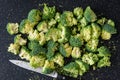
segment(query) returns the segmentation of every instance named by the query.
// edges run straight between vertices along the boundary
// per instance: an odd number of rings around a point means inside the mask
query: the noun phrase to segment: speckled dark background
[[[111,59],[112,63],[111,67],[104,68],[95,70],[96,71],[90,71],[83,76],[82,79],[83,80],[120,80],[120,33],[120,0],[0,0],[0,80],[53,80],[52,78],[36,73],[20,68],[19,67],[14,65],[7,60],[12,59],[19,59],[19,57],[17,56],[15,56],[7,52],[7,48],[9,44],[9,43],[13,42],[13,36],[10,36],[6,31],[6,24],[9,22],[19,22],[23,19],[26,18],[27,14],[31,9],[36,8],[40,8],[38,5],[44,2],[44,3],[48,3],[51,6],[55,5],[59,11],[68,10],[72,10],[77,6],[81,6],[84,8],[88,5],[95,11],[97,15],[104,15],[105,17],[113,19],[115,21],[117,29],[118,29],[118,34],[113,36],[111,40],[109,41],[110,42],[106,41],[106,45],[110,47],[112,52],[112,57]],[[80,78],[78,79],[73,79],[70,78],[65,80],[80,80]],[[116,47],[113,47],[114,46]],[[112,49],[113,48],[115,49]]]

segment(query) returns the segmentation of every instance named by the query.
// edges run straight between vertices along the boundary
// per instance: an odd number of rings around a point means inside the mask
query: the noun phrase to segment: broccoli
[[[39,33],[40,38],[39,43],[40,45],[44,45],[46,42],[45,34],[42,32]]]
[[[107,24],[108,24],[113,27],[115,27],[115,24],[113,20],[109,19],[107,22]]]
[[[35,55],[37,56],[32,56],[30,60],[30,65],[35,68],[42,67],[44,66],[45,60],[46,59],[45,55]]]
[[[28,39],[32,41],[33,40],[39,41],[40,40],[40,36],[38,31],[36,30],[32,31],[31,31],[28,36]]]
[[[65,57],[69,57],[70,56],[72,52],[72,47],[68,44],[70,43],[65,43],[67,44],[61,44],[59,48],[60,53]]]
[[[12,42],[8,48],[8,52],[10,52],[16,55],[19,54],[20,45],[19,45],[16,43],[13,44]]]
[[[56,20],[52,18],[53,19],[49,19],[51,20],[48,22],[48,28],[54,27],[56,23]]]
[[[6,27],[7,31],[10,35],[17,34],[18,32],[18,27],[19,27],[18,23],[8,23]]]
[[[41,15],[40,17],[41,13],[40,10],[36,9],[32,9],[28,14],[28,20],[31,22],[37,22],[41,20]]]
[[[72,51],[71,56],[74,58],[80,58],[81,56],[81,51],[79,47],[74,47]]]
[[[64,57],[59,53],[57,53],[53,58],[52,60],[60,66],[64,66]]]
[[[101,68],[102,67],[110,66],[111,65],[110,58],[111,57],[104,57],[98,61],[97,67]]]
[[[54,68],[55,70],[54,62],[53,61],[45,60],[45,63],[43,67],[42,73],[47,74],[51,74],[49,73],[53,72]]]
[[[77,78],[77,77],[79,73],[79,65],[75,62],[70,62],[70,63],[64,66],[63,69],[63,70],[67,72],[68,74],[65,75],[70,76],[76,78]]]
[[[72,12],[68,11],[64,11],[60,18],[60,23],[64,26],[69,26],[70,27],[74,25],[77,25],[77,21],[74,17]]]
[[[56,12],[55,19],[57,22],[60,22],[60,18],[61,14],[58,12]]]
[[[80,60],[75,60],[75,61],[79,66],[79,75],[81,75],[81,76],[86,72],[89,70],[89,65],[84,62]]]
[[[79,20],[80,23],[82,28],[86,26],[87,26],[88,22],[84,16],[83,18]]]
[[[21,59],[25,59],[29,61],[30,61],[31,57],[30,54],[30,50],[26,48],[28,47],[23,46],[22,47],[20,50],[20,51],[19,55]]]
[[[87,51],[94,52],[98,51],[97,50],[97,48],[99,41],[98,39],[92,39],[88,41],[85,46]]]
[[[103,18],[97,20],[97,23],[102,26],[104,25],[107,20],[104,16]]]
[[[20,45],[26,45],[27,41],[28,40],[23,38],[22,39],[21,34],[19,34],[15,36],[14,39],[14,43],[16,43]]]
[[[43,12],[42,17],[42,19],[50,19],[54,17],[55,16],[55,12],[56,12],[55,6],[51,7],[48,7],[47,4],[44,4]]]
[[[99,52],[98,56],[101,57],[110,57],[111,56],[110,52],[108,48],[104,46],[102,46],[96,50]]]
[[[75,10],[73,11],[75,16],[76,16],[79,21],[82,17],[83,15],[83,9],[81,7],[77,7],[73,9]]]
[[[42,21],[37,25],[37,29],[38,31],[46,33],[48,30],[48,23],[46,21]]]
[[[82,60],[82,61],[90,65],[93,65],[99,60],[97,54],[93,53],[85,53],[84,55],[83,53]]]

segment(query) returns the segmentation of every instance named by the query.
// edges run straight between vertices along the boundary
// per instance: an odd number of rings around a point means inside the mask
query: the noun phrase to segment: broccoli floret
[[[46,42],[45,34],[42,32],[39,33],[40,38],[39,43],[40,45],[44,45]]]
[[[10,35],[17,34],[18,32],[18,27],[19,27],[18,23],[8,23],[6,27],[7,31]]]
[[[79,73],[79,65],[75,62],[70,62],[70,63],[64,66],[63,69],[63,70],[67,72],[68,74],[65,75],[70,76],[76,78],[77,78],[77,77]]]
[[[28,40],[23,38],[22,39],[21,34],[19,34],[15,36],[14,39],[14,43],[16,43],[20,45],[26,45],[27,41]]]
[[[48,23],[45,21],[40,22],[37,26],[37,29],[38,31],[46,33],[48,30]]]
[[[101,26],[104,25],[107,20],[104,16],[103,18],[97,20],[97,23],[101,25]]]
[[[98,61],[97,67],[101,68],[102,67],[110,66],[111,65],[110,58],[111,57],[104,57]]]
[[[54,56],[55,51],[57,50],[57,45],[59,45],[52,40],[50,40],[49,42],[48,40],[47,48],[48,52],[47,50],[47,58],[50,59]]]
[[[89,65],[84,62],[80,60],[76,60],[75,62],[79,65],[79,75],[81,75],[81,76],[86,72],[89,70]]]
[[[61,54],[65,57],[69,57],[70,56],[72,52],[72,47],[68,44],[70,43],[66,43],[66,44],[63,45],[63,44],[60,45],[59,50]]]
[[[55,20],[58,22],[60,22],[60,17],[61,15],[58,11],[55,16]]]
[[[46,55],[35,55],[37,56],[32,56],[30,60],[30,65],[35,68],[42,67],[44,66],[46,57],[44,56]]]
[[[115,27],[115,22],[113,20],[109,19],[107,22],[107,24],[108,24],[113,27]]]
[[[44,4],[43,12],[42,17],[42,19],[50,19],[54,17],[55,16],[55,12],[56,12],[55,6],[51,7],[48,7],[47,4]]]
[[[84,16],[83,18],[79,20],[80,23],[82,28],[86,26],[88,23],[88,22]]]
[[[39,41],[40,40],[40,36],[38,31],[36,30],[32,31],[31,31],[28,36],[28,39],[32,41],[33,40]]]
[[[110,57],[111,56],[110,52],[108,48],[104,46],[101,46],[100,49],[99,47],[97,51],[99,52],[98,56],[101,57]]]
[[[19,45],[15,43],[13,44],[12,42],[8,48],[8,52],[10,52],[16,55],[19,54],[20,45]]]
[[[74,58],[80,58],[81,56],[81,51],[79,47],[74,47],[72,51],[71,56]]]
[[[41,13],[40,10],[36,9],[32,9],[28,14],[28,20],[31,22],[37,22],[41,20],[41,15],[40,17]]]
[[[21,47],[19,55],[21,59],[25,59],[29,61],[31,58],[30,54],[30,50],[28,49],[26,48],[28,47],[22,46],[22,49]]]
[[[93,65],[94,64],[99,60],[97,54],[93,53],[85,53],[82,57],[82,61],[90,65]]]
[[[54,27],[56,23],[56,20],[52,18],[48,23],[48,28]]]
[[[85,46],[87,51],[96,52],[97,50],[97,48],[99,41],[98,39],[92,39],[88,41]]]
[[[72,12],[68,11],[64,11],[60,18],[60,23],[64,26],[69,26],[70,27],[74,25],[77,25],[77,21],[74,17]]]
[[[53,58],[52,60],[60,66],[64,66],[64,57],[59,53],[57,53]]]
[[[97,20],[97,16],[96,15],[90,7],[89,5],[85,10],[84,12],[84,16],[87,20],[89,22],[93,22]]]
[[[45,63],[43,67],[42,73],[47,74],[51,74],[49,73],[53,72],[54,68],[55,70],[54,62],[53,61],[45,60]]]
[[[81,7],[77,7],[73,9],[75,10],[73,11],[75,16],[76,16],[79,21],[82,17],[83,15],[83,9]]]

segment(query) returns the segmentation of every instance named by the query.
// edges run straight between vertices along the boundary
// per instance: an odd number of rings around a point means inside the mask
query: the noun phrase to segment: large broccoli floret
[[[55,6],[51,7],[48,7],[47,4],[44,4],[43,12],[42,17],[42,19],[50,19],[54,17],[55,16],[55,12],[56,12]]]
[[[38,31],[36,30],[34,30],[30,32],[28,36],[28,39],[32,41],[33,40],[39,41],[40,40],[40,36]]]
[[[55,20],[58,22],[60,22],[60,17],[61,15],[58,11],[55,16]]]
[[[87,20],[89,22],[93,22],[97,20],[97,16],[96,15],[90,7],[89,5],[85,10],[84,12],[84,16]]]
[[[26,48],[28,47],[22,46],[22,49],[21,47],[19,55],[21,59],[25,59],[29,61],[31,58],[30,54],[30,50],[28,49]]]
[[[17,34],[18,32],[18,27],[19,27],[18,23],[8,23],[6,27],[7,31],[10,35]]]
[[[44,45],[46,42],[45,34],[42,32],[39,33],[40,38],[39,43],[40,45]]]
[[[67,72],[67,74],[65,75],[70,76],[76,78],[77,78],[77,77],[79,73],[79,65],[75,62],[70,62],[70,63],[64,66],[63,69],[63,70]]]
[[[45,63],[45,59],[46,59],[45,55],[35,55],[37,56],[32,56],[30,60],[30,65],[35,68],[39,67],[43,67]]]
[[[68,44],[70,43],[65,43],[67,44],[61,44],[59,50],[61,54],[65,57],[69,57],[70,56],[72,52],[72,47]]]
[[[28,20],[31,22],[37,22],[41,20],[41,15],[40,17],[41,13],[40,10],[36,9],[32,9],[28,14]]]
[[[27,41],[28,40],[23,38],[22,39],[21,34],[19,34],[15,36],[14,39],[14,43],[16,43],[20,45],[26,45]]]
[[[74,47],[72,51],[71,56],[74,58],[80,58],[81,56],[81,51],[79,47]]]
[[[82,61],[90,65],[93,65],[94,64],[99,60],[97,54],[93,53],[85,53],[82,57]]]
[[[73,9],[75,10],[73,11],[75,16],[76,16],[79,21],[82,17],[83,15],[83,9],[81,7],[77,7]]]
[[[13,44],[12,42],[8,48],[8,52],[10,52],[16,55],[19,54],[20,45],[15,43]]]
[[[89,65],[84,62],[80,60],[76,60],[75,62],[79,65],[79,75],[81,75],[81,76],[86,72],[89,70]]]
[[[48,30],[48,23],[45,21],[40,22],[37,26],[37,29],[38,31],[46,33]]]
[[[55,70],[54,62],[52,61],[46,60],[44,65],[43,68],[42,72],[45,74],[51,74],[49,73],[53,72],[54,68]]]

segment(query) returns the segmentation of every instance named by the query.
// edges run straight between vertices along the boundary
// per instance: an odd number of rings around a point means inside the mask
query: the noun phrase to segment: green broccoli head
[[[60,53],[65,57],[69,57],[70,56],[72,52],[72,47],[68,44],[70,43],[65,43],[67,44],[61,44],[59,48]]]
[[[42,67],[44,66],[46,57],[44,56],[46,55],[35,55],[37,56],[32,56],[30,60],[30,65],[35,68]]]
[[[48,7],[47,4],[44,4],[43,12],[42,17],[42,19],[50,19],[54,17],[55,16],[55,12],[56,12],[55,6],[51,7]]]
[[[38,31],[36,30],[34,30],[30,32],[28,36],[28,39],[32,41],[33,40],[39,41],[40,40],[40,36]]]
[[[75,10],[73,11],[75,16],[76,16],[79,21],[82,17],[83,15],[83,9],[81,7],[77,7],[73,9]]]
[[[104,17],[102,18],[97,20],[97,23],[102,26],[106,23],[107,19]]]
[[[55,19],[57,22],[60,22],[60,18],[61,14],[58,12],[56,12]]]
[[[48,23],[45,21],[40,22],[37,26],[37,29],[38,31],[46,33],[48,30]]]
[[[77,77],[79,73],[79,65],[75,62],[70,62],[70,63],[64,66],[63,69],[63,70],[67,72],[67,74],[65,75],[72,77],[77,78]]]
[[[79,47],[74,47],[72,51],[71,56],[74,58],[80,58],[81,56],[81,51]]]
[[[45,60],[45,63],[43,67],[42,73],[47,74],[51,74],[49,73],[53,72],[54,68],[55,70],[54,62],[53,61]]]
[[[10,52],[16,55],[19,54],[20,45],[16,43],[13,44],[12,42],[8,48],[8,52]]]
[[[97,20],[97,16],[96,15],[90,7],[89,5],[85,10],[84,12],[84,16],[88,22],[93,22]]]
[[[44,45],[46,42],[45,34],[42,32],[40,32],[39,35],[40,36],[39,43],[40,45]]]
[[[8,23],[6,27],[7,31],[10,35],[17,34],[18,32],[18,27],[19,27],[18,23]]]
[[[36,9],[32,9],[28,14],[28,20],[31,22],[37,22],[41,20],[41,15],[40,17],[41,13],[40,10]]]
[[[22,39],[21,34],[19,34],[15,36],[14,39],[14,43],[16,43],[20,45],[26,45],[27,41],[28,40],[23,38]]]
[[[93,65],[99,60],[97,54],[93,53],[85,53],[84,55],[83,53],[82,60],[82,61],[90,65]]]
[[[21,59],[25,59],[29,61],[30,61],[31,57],[30,55],[30,51],[26,46],[22,46],[22,49],[21,47],[19,55]]]

